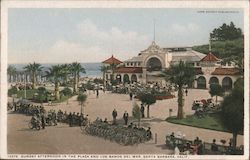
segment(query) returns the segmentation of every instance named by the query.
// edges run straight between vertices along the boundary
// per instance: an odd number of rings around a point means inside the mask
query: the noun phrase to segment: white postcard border
[[[245,85],[245,104],[244,139],[244,156],[225,156],[221,155],[217,156],[192,156],[182,157],[172,156],[176,159],[249,159],[249,2],[247,1],[57,1],[53,0],[43,1],[38,0],[36,1],[9,1],[5,0],[1,2],[1,71],[1,102],[0,115],[1,119],[0,127],[1,125],[0,136],[0,152],[1,158],[16,159],[29,159],[28,154],[26,157],[22,158],[23,155],[18,154],[8,155],[7,152],[7,112],[6,108],[7,100],[7,62],[8,22],[8,9],[11,8],[244,8],[244,27],[245,45],[244,64],[245,70],[244,74],[245,82],[244,87]],[[40,154],[38,155],[29,155],[41,159],[46,159],[46,155],[49,159],[53,158],[58,159],[78,159],[89,155],[68,155],[62,154],[57,157],[52,155],[45,154]],[[101,157],[105,155],[99,155],[99,157],[94,157],[94,159],[102,159]],[[138,159],[147,159],[144,155]],[[126,159],[126,157],[122,157],[121,159]],[[170,156],[169,154],[164,156]],[[88,159],[92,159],[89,156]],[[154,158],[148,158],[151,159],[156,159]],[[134,155],[129,155],[130,157]]]

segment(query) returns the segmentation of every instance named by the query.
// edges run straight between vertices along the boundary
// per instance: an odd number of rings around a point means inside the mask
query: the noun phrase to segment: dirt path
[[[71,128],[63,124],[53,127],[48,127],[44,130],[38,131],[33,131],[29,130],[27,125],[30,117],[18,114],[8,114],[8,153],[23,153],[70,154],[93,154],[95,153],[102,154],[168,154],[173,152],[165,148],[165,136],[173,132],[180,132],[185,134],[187,139],[193,140],[197,135],[201,139],[211,143],[214,138],[219,142],[222,139],[229,140],[232,135],[228,133],[209,130],[168,123],[164,121],[169,114],[168,112],[170,108],[173,109],[172,115],[176,115],[177,109],[177,98],[172,99],[159,101],[150,107],[151,121],[146,121],[145,123],[152,128],[153,135],[157,134],[157,144],[154,143],[154,140],[137,146],[123,146],[100,138],[82,134],[78,126]],[[96,119],[96,117],[112,119],[111,113],[115,107],[118,114],[118,119],[121,118],[125,110],[131,115],[133,101],[130,101],[128,95],[105,93],[101,93],[98,99],[92,92],[88,97],[84,109],[84,113],[89,115],[90,120],[92,121]],[[184,109],[186,114],[192,114],[191,106],[194,99],[201,99],[210,97],[207,91],[203,90],[197,90],[189,90],[189,93],[187,97],[185,95],[185,104]],[[69,100],[69,104],[67,106],[66,102],[52,106],[45,105],[46,110],[52,109],[70,112],[80,112],[80,106],[75,97],[74,97]],[[243,136],[238,136],[238,145],[243,144]],[[141,102],[135,101],[139,104]]]

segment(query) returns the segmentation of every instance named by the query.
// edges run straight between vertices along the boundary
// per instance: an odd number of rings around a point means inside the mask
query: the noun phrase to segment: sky
[[[154,21],[155,23],[155,41],[161,47],[178,47],[199,45],[208,43],[209,39],[209,34],[213,29],[218,27],[225,23],[229,24],[232,21],[238,27],[244,31],[243,10],[237,9],[226,10],[216,9],[170,9],[166,8],[150,9],[105,9],[95,8],[87,9],[88,8],[75,9],[65,8],[61,9],[13,8],[8,11],[8,64],[21,63],[58,63],[85,62],[101,62],[113,55],[120,60],[125,60],[137,55],[140,51],[144,50],[151,44],[154,39]]]

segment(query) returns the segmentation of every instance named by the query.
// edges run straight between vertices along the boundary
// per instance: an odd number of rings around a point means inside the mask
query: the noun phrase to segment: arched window
[[[117,74],[116,77],[117,82],[120,83],[121,83],[121,75],[119,74]]]
[[[217,77],[211,77],[209,81],[210,86],[212,84],[219,84],[219,81]]]
[[[232,79],[229,77],[225,77],[224,79],[223,77],[222,84],[222,88],[225,90],[231,90],[232,88]]]
[[[161,61],[157,58],[155,57],[150,58],[147,62],[147,70],[150,71],[161,71],[162,67]]]
[[[201,76],[197,79],[197,88],[202,89],[206,89],[206,81],[205,77]]]
[[[131,77],[131,82],[134,83],[132,82],[137,82],[137,77],[134,73]]]
[[[123,77],[123,83],[129,83],[130,82],[128,74],[125,74]]]

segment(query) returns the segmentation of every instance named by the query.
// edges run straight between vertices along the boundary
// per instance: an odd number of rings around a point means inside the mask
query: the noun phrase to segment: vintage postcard
[[[0,159],[7,159],[234,159],[245,160],[249,159],[249,1],[90,1],[38,0],[14,1],[2,0],[1,5],[1,74]]]

